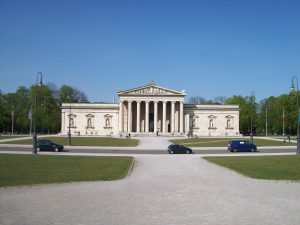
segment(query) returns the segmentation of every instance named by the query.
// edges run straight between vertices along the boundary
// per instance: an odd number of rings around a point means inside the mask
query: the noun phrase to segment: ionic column
[[[156,135],[157,131],[157,125],[158,111],[158,103],[156,100],[154,103],[154,132]]]
[[[132,130],[132,101],[128,101],[128,132],[131,132]]]
[[[166,103],[168,102],[164,101],[163,104],[163,133],[166,133]]]
[[[123,101],[120,101],[119,110],[119,132],[123,132]]]
[[[146,112],[145,119],[145,131],[146,133],[149,132],[149,101],[146,101],[145,104],[145,114]]]
[[[180,133],[183,133],[183,102],[180,102]]]
[[[171,104],[171,132],[173,133],[175,130],[175,103],[177,102],[172,101]]]
[[[137,128],[136,132],[140,132],[140,103],[142,102],[138,101],[137,102]]]

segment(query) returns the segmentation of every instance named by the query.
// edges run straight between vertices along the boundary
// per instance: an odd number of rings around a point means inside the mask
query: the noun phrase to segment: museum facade
[[[71,135],[127,135],[130,133],[132,135],[181,135],[214,136],[234,136],[239,135],[239,105],[203,105],[185,104],[184,99],[186,95],[184,91],[176,91],[156,85],[153,81],[147,85],[140,87],[118,92],[119,99],[119,103],[63,103],[61,109],[62,124],[61,133],[66,135],[70,129]]]

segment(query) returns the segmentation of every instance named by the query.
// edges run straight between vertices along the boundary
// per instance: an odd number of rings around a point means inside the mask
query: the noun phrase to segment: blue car
[[[59,151],[63,151],[64,147],[63,145],[57,144],[53,142],[50,140],[41,140],[41,139],[37,141],[37,143],[36,147],[37,151],[53,151],[57,152]]]
[[[251,142],[243,140],[233,140],[228,142],[228,151],[234,152],[243,151],[245,152],[246,151],[256,152],[257,150],[257,149],[256,145],[251,143]]]
[[[168,150],[169,154],[182,153],[190,154],[192,153],[192,149],[184,146],[182,145],[174,144],[172,144],[168,146]]]

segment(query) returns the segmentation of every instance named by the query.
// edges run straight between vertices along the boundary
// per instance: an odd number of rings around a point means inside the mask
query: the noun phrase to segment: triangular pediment
[[[118,94],[119,96],[128,95],[174,95],[183,96],[187,95],[183,92],[185,91],[180,92],[166,88],[158,86],[158,85],[151,83],[151,84],[144,86],[136,88],[123,91],[119,91]]]

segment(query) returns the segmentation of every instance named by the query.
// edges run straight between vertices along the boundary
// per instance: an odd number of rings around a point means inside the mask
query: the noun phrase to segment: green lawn
[[[273,138],[281,140],[286,140],[287,142],[288,138],[286,137],[287,136],[283,137],[273,136],[275,137],[271,137]],[[290,140],[292,140],[296,141],[296,137],[292,136],[294,137],[290,137]]]
[[[124,178],[128,173],[133,161],[133,157],[103,157],[57,156],[33,155],[8,155],[0,154],[0,186],[10,186],[27,185],[51,183],[60,183],[80,181],[113,180]]]
[[[243,140],[243,138],[232,138],[234,139],[226,138],[191,138],[189,139],[178,139],[170,140],[172,143],[177,144],[182,144],[189,147],[227,147],[228,143],[228,141],[236,139],[237,140]],[[297,144],[295,143],[291,143],[280,141],[276,141],[261,139],[255,139],[254,137],[254,143],[258,146],[294,146]]]
[[[107,137],[72,137],[72,145],[77,146],[103,146],[124,147],[130,147],[137,146],[138,144],[138,140],[134,139],[126,139]],[[51,140],[57,144],[68,145],[68,137],[47,137],[41,139],[47,139]],[[4,142],[7,144],[32,144],[32,139],[27,139],[29,140],[24,140],[16,141]]]
[[[0,140],[8,139],[15,138],[19,138],[28,136],[30,135],[0,135]]]
[[[237,172],[253,178],[262,179],[283,180],[287,180],[300,181],[300,156],[296,155],[290,155],[288,156],[263,156],[241,157],[203,157],[208,161],[216,164],[233,170]]]

